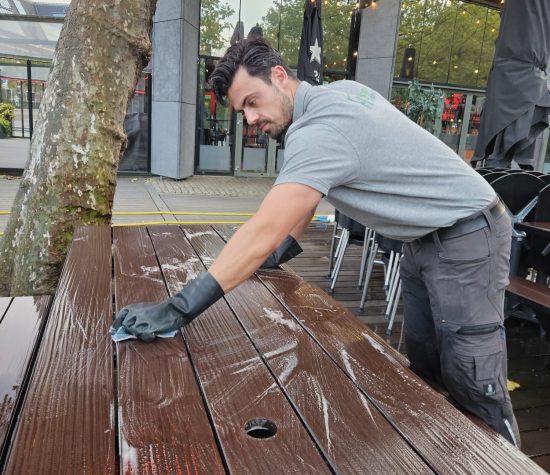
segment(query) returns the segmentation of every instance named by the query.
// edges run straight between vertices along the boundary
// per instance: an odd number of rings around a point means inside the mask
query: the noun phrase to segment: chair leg
[[[330,249],[329,256],[329,267],[327,277],[331,277],[332,273],[335,255],[334,253],[335,251],[335,242],[337,238],[338,240],[337,233],[338,225],[335,221],[332,236]]]
[[[358,288],[362,288],[363,279],[366,267],[367,260],[369,255],[369,251],[371,247],[371,237],[374,232],[370,229],[368,227],[365,231],[365,235],[364,240],[361,260],[361,264],[359,273]]]
[[[391,336],[393,324],[394,322],[397,309],[401,295],[401,281],[399,281],[395,298],[393,302],[393,307],[386,334]]]
[[[368,262],[367,268],[364,285],[360,304],[359,309],[361,312],[364,311],[364,307],[367,296],[367,292],[369,283],[373,269],[376,255],[379,245],[375,242],[371,251]]]
[[[347,230],[343,228],[341,231],[339,236],[337,236],[338,241],[332,262],[333,262],[333,267],[331,273],[329,277],[331,280],[334,276],[334,271],[335,273],[334,266],[335,266],[341,251],[342,245],[342,240],[348,231]]]
[[[340,240],[339,247],[337,254],[337,258],[333,273],[331,284],[328,292],[334,292],[334,289],[338,276],[343,260],[345,252],[346,251],[349,239],[349,232],[347,229],[343,229]]]
[[[395,297],[400,281],[398,275],[392,269],[392,278],[390,282],[387,298],[387,305],[384,317],[387,321],[389,319]],[[399,267],[398,263],[395,267]]]
[[[393,268],[395,256],[395,252],[394,251],[390,251],[390,256],[388,262],[388,270],[385,277],[384,284],[384,290],[386,290],[387,291],[389,287],[389,283],[393,272]]]
[[[334,266],[331,275],[329,276],[332,281],[337,272],[336,269],[337,264],[342,252],[343,248],[347,247],[347,241],[349,238],[349,231],[346,229],[342,229],[339,238],[338,236],[339,242],[336,249],[334,257]]]
[[[401,325],[401,331],[397,348],[397,352],[398,350],[400,353],[402,342],[403,342],[404,332],[405,331],[404,326],[404,318]]]
[[[395,292],[395,288],[399,279],[399,274],[400,262],[401,254],[396,252],[393,260],[391,269],[389,273],[388,288],[386,296],[387,303],[390,299],[390,293]]]

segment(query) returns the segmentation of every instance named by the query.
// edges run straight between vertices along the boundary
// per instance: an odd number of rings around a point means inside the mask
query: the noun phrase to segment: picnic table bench
[[[512,297],[520,302],[524,303],[535,311],[537,320],[544,330],[546,334],[550,335],[550,290],[546,284],[530,281],[515,275],[510,275],[510,282],[506,290],[507,295]],[[539,237],[543,240],[543,246],[548,246],[550,250],[550,222],[521,222],[515,224],[515,227],[520,230]],[[541,260],[547,256],[540,255]],[[549,252],[546,248],[544,252]]]
[[[453,473],[536,474],[544,471],[493,431],[470,420],[408,369],[405,359],[320,289],[308,283],[285,266],[277,270],[258,272],[203,313],[174,338],[147,343],[133,340],[113,344],[107,333],[115,312],[131,302],[163,300],[210,266],[235,228],[230,226],[154,226],[146,227],[87,227],[76,231],[55,296],[0,298],[0,457],[0,472],[8,474],[127,474],[358,473]]]

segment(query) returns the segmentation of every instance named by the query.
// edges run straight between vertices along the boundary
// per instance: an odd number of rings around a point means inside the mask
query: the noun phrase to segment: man
[[[412,368],[426,378],[441,383],[458,404],[482,418],[510,441],[519,446],[519,437],[506,384],[507,365],[503,321],[503,297],[507,283],[511,227],[509,219],[491,187],[447,146],[411,121],[377,93],[354,81],[339,81],[326,86],[314,87],[295,78],[275,51],[262,38],[251,38],[232,45],[217,66],[210,79],[219,101],[228,98],[234,108],[244,113],[248,124],[257,126],[274,139],[286,133],[285,162],[273,188],[264,199],[257,213],[237,231],[210,269],[173,297],[163,302],[131,305],[121,311],[113,325],[150,342],[160,332],[180,328],[251,275],[262,263],[269,268],[289,259],[300,250],[296,242],[306,229],[323,195],[340,211],[385,236],[405,241],[402,275],[407,350]]]

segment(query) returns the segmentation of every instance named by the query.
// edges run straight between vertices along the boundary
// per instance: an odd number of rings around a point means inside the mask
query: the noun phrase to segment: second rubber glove
[[[274,268],[281,264],[285,263],[302,252],[303,250],[297,241],[290,235],[288,235],[278,248],[272,253],[260,267],[262,269]]]

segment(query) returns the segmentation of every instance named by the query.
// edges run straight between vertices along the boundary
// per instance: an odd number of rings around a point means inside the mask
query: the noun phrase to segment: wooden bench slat
[[[538,305],[547,308],[549,315],[550,313],[550,288],[544,286],[544,285],[529,281],[520,277],[511,275],[509,278],[510,282],[506,290],[507,292],[518,296],[529,301],[531,301]]]
[[[223,465],[209,422],[181,334],[173,338],[157,341],[153,344],[132,340],[117,344],[120,459],[122,473],[187,473],[220,474],[224,473]],[[145,228],[138,227],[114,228],[115,290],[117,312],[126,305],[146,301],[160,301],[168,296],[151,241]]]
[[[260,271],[256,274],[260,279],[310,332],[340,366],[363,390],[399,431],[438,473],[482,473],[494,470],[499,473],[540,473],[540,469],[523,454],[504,442],[497,435],[485,432],[476,427],[461,413],[405,366],[394,350],[329,296],[313,285],[305,281],[286,266],[284,270]],[[215,226],[221,235],[230,236],[234,229],[224,226]]]
[[[251,338],[300,414],[326,457],[339,473],[433,473],[429,468],[340,369],[331,360],[260,282],[257,278],[252,277],[226,295],[226,299]],[[208,266],[223,248],[224,241],[215,233],[207,234],[207,228],[182,226],[195,250]]]
[[[51,300],[51,296],[42,296],[38,297],[16,297],[2,319],[2,315],[7,308],[6,302],[0,301],[0,346],[3,355],[0,362],[0,453],[4,452],[3,448],[6,441],[6,437],[14,414],[14,410],[25,378],[30,375],[29,363],[41,328],[44,323],[49,304]],[[3,299],[9,303],[10,298]]]
[[[6,474],[59,473],[114,473],[116,469],[113,381],[112,348],[108,330],[112,317],[111,274],[111,235],[109,227],[90,227],[77,230],[65,263],[45,329],[30,383],[19,419],[17,431],[8,457]]]
[[[325,462],[257,352],[244,332],[226,302],[222,299],[205,311],[200,317],[185,327],[185,336],[190,352],[222,449],[227,467],[231,473],[273,473],[274,467],[283,467],[287,473],[330,473]],[[165,227],[150,227],[149,231],[165,278],[172,293],[176,292],[205,269],[179,228],[169,231]],[[275,436],[261,440],[253,438],[245,433],[246,422],[262,417],[276,423],[277,431]]]

